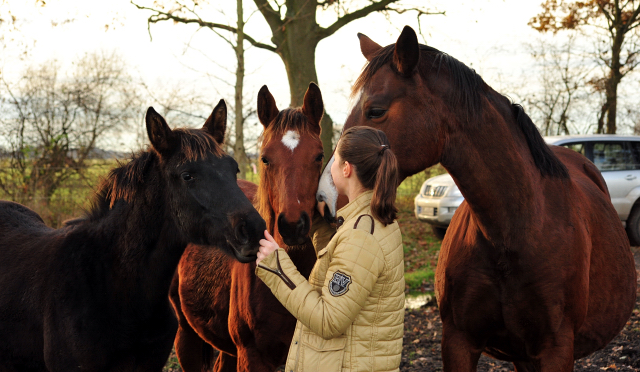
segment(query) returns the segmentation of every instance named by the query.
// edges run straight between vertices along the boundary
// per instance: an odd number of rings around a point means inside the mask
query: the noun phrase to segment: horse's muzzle
[[[283,239],[284,243],[290,246],[299,245],[304,244],[307,239],[311,224],[310,219],[307,213],[303,211],[298,221],[291,223],[287,221],[283,213],[279,215],[277,220],[278,230]]]
[[[266,224],[263,218],[253,209],[248,212],[241,215],[236,215],[231,219],[234,235],[230,242],[237,260],[244,263],[255,261],[257,257],[257,253],[260,245],[259,241],[264,238],[264,232],[266,229]]]

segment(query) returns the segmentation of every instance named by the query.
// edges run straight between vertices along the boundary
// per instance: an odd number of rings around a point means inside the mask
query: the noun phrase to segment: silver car
[[[454,213],[464,199],[462,194],[449,174],[444,174],[430,178],[423,183],[419,194],[414,198],[415,212],[415,216],[420,220],[431,224],[434,232],[438,237],[443,238],[447,228],[450,223]]]
[[[545,141],[550,145],[564,146],[582,154],[594,163],[601,172],[611,194],[611,201],[627,231],[631,244],[640,246],[640,136],[604,135],[545,136]],[[448,174],[431,178],[424,182],[419,194],[415,198],[415,214],[417,218],[433,225],[435,234],[443,236],[456,208],[462,203],[463,198]]]

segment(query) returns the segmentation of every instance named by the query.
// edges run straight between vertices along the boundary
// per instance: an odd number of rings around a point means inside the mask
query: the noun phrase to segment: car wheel
[[[432,226],[432,230],[434,235],[439,239],[442,240],[444,239],[447,228],[445,227]]]
[[[630,243],[633,246],[640,246],[640,205],[635,205],[626,223],[626,228]]]

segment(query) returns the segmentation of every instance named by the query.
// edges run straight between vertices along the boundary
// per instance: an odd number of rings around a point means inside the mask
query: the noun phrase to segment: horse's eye
[[[185,181],[192,181],[194,178],[188,172],[184,172],[181,174],[181,178]]]
[[[370,119],[379,118],[383,116],[387,111],[387,110],[377,108],[373,108],[368,111],[367,116]]]
[[[265,165],[269,165],[270,164],[267,158],[266,157],[262,157],[261,159],[262,161]]]
[[[315,160],[317,162],[319,162],[323,160],[324,156],[324,154],[321,154],[317,156]]]

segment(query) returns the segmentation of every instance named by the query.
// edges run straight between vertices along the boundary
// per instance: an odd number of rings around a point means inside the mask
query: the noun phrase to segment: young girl
[[[397,210],[394,204],[398,179],[397,162],[384,132],[368,127],[353,127],[344,132],[338,143],[331,172],[338,193],[348,196],[349,203],[337,212],[339,228],[326,247],[316,247],[318,259],[307,281],[297,270],[284,250],[278,247],[267,230],[258,254],[256,273],[279,300],[298,320],[286,364],[286,372],[341,371],[398,371],[401,359],[404,313],[404,268],[401,235],[396,219]]]

